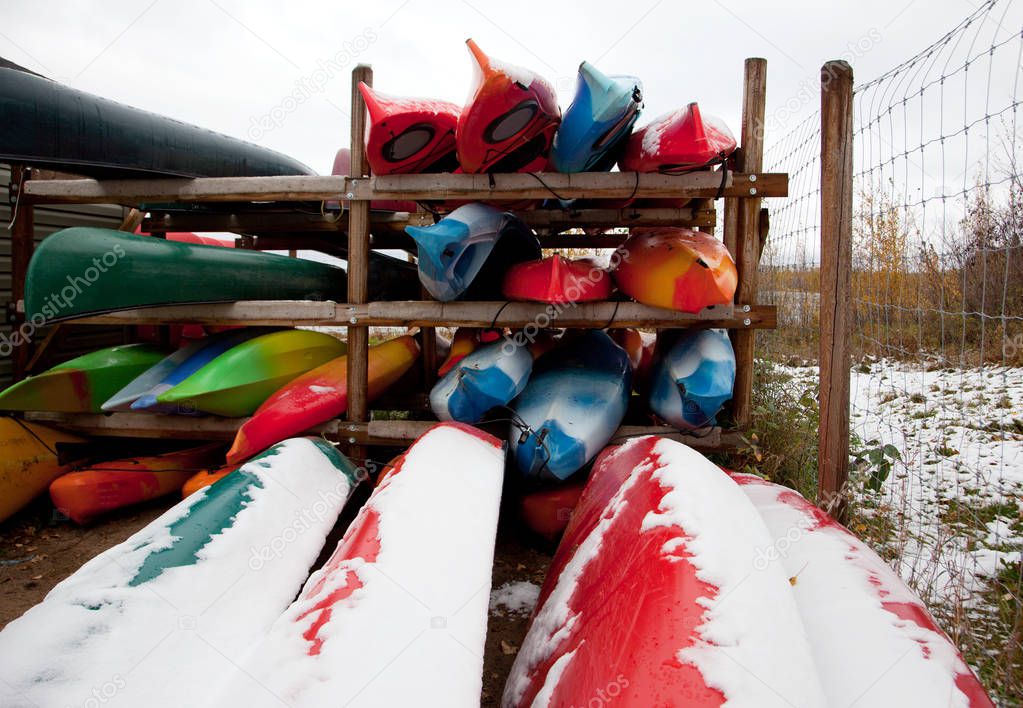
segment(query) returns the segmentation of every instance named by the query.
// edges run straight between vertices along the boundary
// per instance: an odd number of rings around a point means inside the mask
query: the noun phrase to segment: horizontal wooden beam
[[[560,198],[615,199],[632,198],[713,198],[720,195],[721,175],[715,172],[697,172],[680,175],[666,175],[654,173],[610,172],[606,173],[519,173],[488,175],[452,174],[379,176],[359,179],[337,176],[298,176],[131,180],[33,180],[25,184],[24,197],[35,203],[114,203],[135,206],[147,202],[198,203],[207,202],[271,202],[335,201],[339,199],[378,200],[384,199],[417,200],[471,199],[506,200]],[[788,176],[784,174],[756,174],[730,173],[720,197],[785,197],[788,191]]]
[[[247,325],[344,326],[350,324],[369,326],[525,327],[531,325],[539,327],[644,327],[648,328],[703,327],[774,329],[778,314],[774,306],[752,306],[748,311],[728,305],[708,308],[698,313],[685,313],[629,302],[592,302],[561,305],[520,302],[451,302],[419,301],[377,302],[355,305],[325,301],[244,301],[224,304],[165,306],[127,310],[72,320],[77,324],[128,325],[175,323],[191,323],[211,325]]]

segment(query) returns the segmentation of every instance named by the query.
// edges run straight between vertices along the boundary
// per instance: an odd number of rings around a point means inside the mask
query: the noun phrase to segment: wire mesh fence
[[[1020,172],[1020,75],[1023,62],[1023,2],[992,0],[983,4],[937,41],[882,75],[858,85],[854,101],[854,199],[852,299],[854,318],[851,416],[855,479],[851,492],[852,528],[869,540],[919,592],[993,692],[1009,705],[1023,696],[1023,619],[1020,600],[1023,535],[1023,187]],[[774,364],[760,373],[784,381],[792,396],[815,387],[816,369],[807,365],[816,355],[819,329],[820,115],[816,113],[791,126],[767,151],[765,169],[790,173],[790,198],[771,206],[771,230],[761,265],[761,300],[779,305],[779,329],[759,341],[762,358]]]

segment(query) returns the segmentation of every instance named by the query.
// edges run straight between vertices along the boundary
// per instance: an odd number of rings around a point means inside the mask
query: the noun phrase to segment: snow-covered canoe
[[[314,439],[293,439],[280,443],[208,488],[191,495],[124,542],[95,557],[54,588],[44,600],[0,632],[0,706],[78,706],[102,696],[102,706],[204,706],[212,691],[288,606],[298,592],[356,482],[355,467],[329,444]]]

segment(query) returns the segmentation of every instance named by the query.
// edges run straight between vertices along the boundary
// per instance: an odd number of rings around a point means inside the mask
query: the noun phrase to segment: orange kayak
[[[181,489],[182,498],[185,498],[199,490],[209,486],[237,469],[239,465],[228,465],[215,469],[209,469],[200,471],[187,479]]]
[[[438,377],[443,377],[460,361],[466,356],[476,350],[480,345],[478,328],[462,327],[456,330],[446,358],[438,370]]]
[[[219,442],[155,456],[127,458],[98,464],[58,477],[50,486],[50,496],[56,508],[78,524],[84,524],[107,512],[160,497],[178,491],[197,469],[214,463],[220,459],[223,447]]]

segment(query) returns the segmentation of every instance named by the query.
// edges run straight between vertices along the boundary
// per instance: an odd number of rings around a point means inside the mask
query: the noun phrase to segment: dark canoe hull
[[[283,154],[202,128],[86,93],[40,76],[6,67],[0,68],[0,162],[39,166],[98,178],[164,176],[194,177],[267,176],[315,174],[309,167]]]

